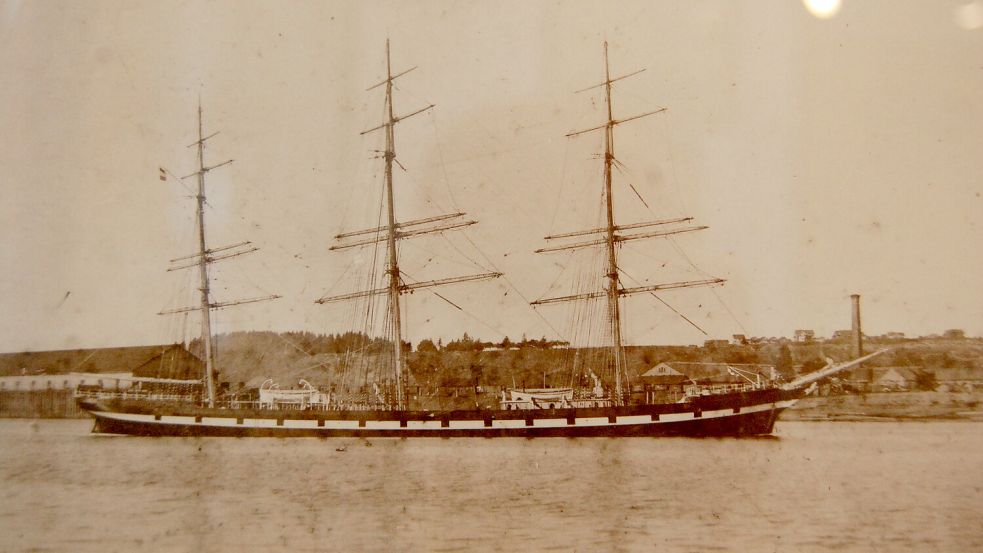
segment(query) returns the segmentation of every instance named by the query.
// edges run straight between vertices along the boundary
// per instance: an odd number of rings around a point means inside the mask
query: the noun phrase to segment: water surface
[[[980,445],[982,423],[956,422],[906,423],[778,423],[775,439],[406,439],[142,438],[90,435],[90,421],[52,420],[0,420],[0,551],[88,552],[131,551],[560,551],[983,551],[983,449]]]

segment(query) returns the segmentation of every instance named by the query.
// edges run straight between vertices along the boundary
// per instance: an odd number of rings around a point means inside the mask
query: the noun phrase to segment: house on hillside
[[[711,340],[704,340],[704,348],[710,349],[719,348],[725,347],[729,345],[729,340],[713,339]]]
[[[916,388],[918,374],[923,371],[924,367],[896,366],[894,367],[862,367],[853,369],[843,374],[841,380],[851,388],[863,392],[875,392],[906,391]]]
[[[967,368],[938,368],[933,370],[938,385],[937,390],[948,392],[968,392],[983,389],[983,369]]]
[[[815,340],[815,331],[810,329],[798,329],[794,331],[793,341],[799,343],[807,343],[811,342]]]
[[[906,391],[915,388],[918,371],[910,367],[887,367],[874,370],[874,378],[872,383],[873,391]]]

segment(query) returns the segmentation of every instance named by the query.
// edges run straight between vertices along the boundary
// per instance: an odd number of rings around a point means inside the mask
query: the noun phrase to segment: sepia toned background
[[[314,305],[316,297],[355,289],[346,270],[363,262],[357,254],[328,252],[334,233],[373,225],[382,164],[375,156],[382,136],[358,135],[382,120],[382,90],[364,91],[384,75],[384,42],[391,39],[394,72],[419,66],[397,82],[396,114],[434,103],[437,108],[400,124],[396,141],[404,171],[396,172],[398,215],[406,220],[460,209],[481,222],[464,237],[438,238],[403,247],[407,270],[418,280],[463,274],[478,265],[506,273],[507,280],[454,287],[444,292],[464,313],[425,293],[408,298],[408,339],[459,337],[463,329],[486,340],[564,333],[563,309],[529,309],[527,301],[564,292],[564,273],[575,256],[534,254],[547,234],[594,226],[601,187],[601,135],[563,136],[603,121],[600,90],[573,94],[603,79],[602,42],[609,42],[612,76],[647,69],[615,85],[615,118],[667,107],[667,112],[621,126],[617,132],[616,200],[624,222],[687,215],[712,228],[667,242],[624,246],[624,267],[647,284],[704,274],[729,279],[724,288],[666,294],[664,298],[708,333],[702,334],[656,302],[642,298],[629,304],[626,341],[633,344],[691,343],[738,334],[787,337],[798,327],[826,335],[849,325],[848,294],[864,295],[866,332],[926,335],[960,327],[973,337],[983,333],[981,230],[983,5],[961,1],[847,2],[832,17],[816,17],[799,2],[285,2],[3,2],[0,11],[0,216],[5,224],[0,246],[0,351],[154,344],[174,339],[175,323],[155,313],[182,304],[180,277],[165,272],[167,260],[193,252],[193,200],[178,180],[159,181],[158,166],[180,177],[193,171],[197,102],[204,105],[206,132],[222,131],[209,142],[206,161],[237,160],[209,175],[209,242],[218,245],[252,239],[263,250],[217,269],[217,300],[276,293],[283,299],[218,313],[218,330],[344,330],[347,322],[334,307]],[[643,208],[627,183],[636,188],[651,209]]]
[[[573,292],[591,253],[534,254],[548,234],[598,226],[601,191],[601,135],[564,136],[605,120],[599,88],[575,93],[604,79],[603,42],[609,43],[612,76],[646,70],[615,84],[614,118],[669,109],[617,128],[615,201],[622,223],[689,215],[709,230],[621,247],[620,268],[643,284],[721,276],[727,286],[661,294],[690,324],[650,296],[625,300],[627,344],[698,344],[709,338],[787,336],[802,328],[824,337],[850,326],[849,294],[862,294],[865,333],[925,336],[962,328],[970,338],[983,335],[981,231],[983,156],[983,0],[437,2],[0,1],[0,352],[165,344],[195,336],[195,321],[155,313],[195,303],[194,272],[166,272],[169,260],[195,252],[192,183],[178,178],[193,172],[198,104],[204,107],[207,163],[236,162],[208,174],[208,234],[213,247],[252,239],[261,251],[213,266],[216,301],[278,293],[280,300],[216,312],[216,331],[293,330],[333,333],[352,329],[349,308],[313,300],[362,288],[370,257],[365,251],[329,252],[336,233],[376,225],[382,172],[380,133],[358,134],[383,120],[382,89],[366,90],[385,76],[385,41],[391,40],[394,72],[417,67],[397,81],[396,115],[437,106],[398,125],[397,216],[405,220],[462,210],[481,223],[463,232],[403,243],[401,267],[417,281],[498,269],[503,279],[441,289],[442,298],[422,291],[406,297],[407,339],[477,337],[486,340],[566,337],[571,317],[561,306],[531,310],[529,300]],[[773,436],[752,439],[314,440],[159,438],[93,435],[89,419],[38,420],[36,411],[0,421],[0,551],[648,551],[980,551],[979,341],[954,334],[942,340],[911,340],[891,361],[974,376],[957,389],[812,397],[778,423]],[[49,384],[55,374],[29,374],[12,353],[7,367]],[[273,366],[280,357],[250,350],[240,357]],[[815,357],[837,349],[819,339],[802,350]],[[73,389],[9,393],[71,398]],[[103,366],[126,365],[104,354]],[[284,367],[262,366],[280,379]]]

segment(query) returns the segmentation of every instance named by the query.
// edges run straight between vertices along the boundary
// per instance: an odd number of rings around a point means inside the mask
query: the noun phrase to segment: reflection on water
[[[0,550],[75,552],[136,551],[475,551],[628,551],[841,551],[874,549],[888,551],[983,551],[980,423],[778,423],[776,439],[418,439],[199,439],[90,436],[88,421],[0,421]]]

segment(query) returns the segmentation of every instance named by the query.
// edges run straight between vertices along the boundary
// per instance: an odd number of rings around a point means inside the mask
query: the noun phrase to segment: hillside
[[[545,340],[529,340],[516,344],[491,344],[462,339],[442,346],[425,340],[415,350],[407,352],[407,365],[412,379],[419,385],[455,387],[471,386],[476,380],[486,386],[538,385],[568,386],[573,358],[588,359],[598,351],[563,347]],[[217,336],[216,343],[219,380],[257,386],[266,378],[272,378],[287,386],[302,378],[320,386],[339,380],[347,351],[362,350],[378,356],[388,356],[388,344],[381,340],[371,340],[358,334],[323,335],[306,332],[239,332]],[[766,343],[709,347],[691,346],[626,346],[626,360],[630,377],[634,378],[661,362],[678,361],[770,364],[785,376],[821,367],[827,357],[840,361],[850,358],[850,348],[846,342],[795,343],[788,341],[773,340]],[[143,375],[173,378],[192,378],[201,365],[194,359],[173,360],[181,346],[143,346],[137,347],[0,354],[0,375],[39,374],[57,374],[71,372],[139,372]],[[871,367],[909,367],[923,369],[957,368],[983,373],[983,339],[933,339],[868,341],[865,347],[869,352],[889,346],[893,350],[867,364]],[[189,348],[197,355],[200,348],[193,342]]]
[[[257,379],[272,377],[284,383],[304,378],[316,384],[326,384],[339,376],[344,358],[343,337],[298,333],[249,332],[221,335],[218,341],[219,360],[218,365],[222,380],[255,384]],[[408,369],[418,384],[432,386],[470,386],[477,376],[481,383],[490,386],[541,385],[545,379],[548,385],[559,386],[568,384],[571,363],[574,355],[588,356],[589,352],[572,348],[546,349],[534,347],[485,350],[480,351],[450,351],[446,348],[410,352],[407,356]],[[822,366],[827,357],[840,361],[850,358],[850,346],[845,343],[810,343],[773,342],[753,345],[731,345],[708,348],[697,346],[628,346],[626,350],[629,375],[633,378],[661,362],[680,361],[772,364],[785,376]],[[957,367],[983,371],[983,339],[952,340],[926,339],[884,342],[870,341],[865,346],[868,351],[891,347],[892,351],[873,360],[868,366],[879,367],[901,366],[929,369]],[[375,342],[372,346],[384,356],[385,343]]]

